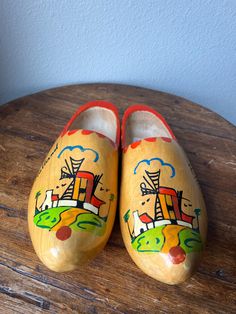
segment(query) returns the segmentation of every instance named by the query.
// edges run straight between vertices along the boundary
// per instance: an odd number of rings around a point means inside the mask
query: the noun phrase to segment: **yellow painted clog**
[[[28,213],[28,224],[33,246],[39,258],[49,269],[60,272],[72,270],[94,258],[105,245],[111,232],[115,217],[117,198],[118,158],[118,151],[120,132],[120,127],[117,109],[112,104],[101,101],[94,101],[80,107],[71,119],[49,152],[34,182],[29,200]]]
[[[196,177],[184,152],[178,143],[172,131],[162,116],[148,106],[136,105],[127,109],[124,115],[122,123],[122,145],[123,149],[122,162],[122,172],[120,206],[120,219],[122,235],[127,249],[134,262],[148,275],[160,281],[170,284],[178,284],[190,277],[198,264],[206,240],[207,224],[207,216],[204,201]]]

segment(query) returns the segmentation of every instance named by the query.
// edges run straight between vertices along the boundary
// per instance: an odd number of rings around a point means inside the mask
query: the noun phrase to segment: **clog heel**
[[[191,276],[198,265],[206,239],[207,225],[207,216],[204,201],[194,172],[183,150],[178,143],[171,129],[162,116],[150,107],[139,105],[128,107],[124,115],[122,123],[122,145],[123,149],[122,162],[122,172],[120,206],[120,219],[122,236],[126,247],[130,255],[139,268],[148,275],[162,282],[169,284],[177,284],[183,282]]]
[[[92,259],[103,249],[110,235],[114,221],[117,201],[118,154],[120,131],[117,108],[109,103],[101,101],[94,101],[80,107],[68,123],[52,147],[42,165],[36,178],[29,198],[28,215],[28,222],[32,243],[39,258],[50,270],[60,272],[73,270]]]

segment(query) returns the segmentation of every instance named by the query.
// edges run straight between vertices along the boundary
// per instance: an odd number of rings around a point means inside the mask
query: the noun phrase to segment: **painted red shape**
[[[53,194],[51,198],[52,201],[57,201],[59,199],[59,195],[55,194]]]
[[[71,235],[72,231],[70,227],[66,226],[63,226],[57,230],[56,235],[57,238],[62,241],[66,240],[71,237]]]
[[[81,134],[82,133],[84,135],[88,135],[94,132],[90,130],[82,130]]]
[[[101,200],[94,195],[91,197],[91,204],[96,207],[99,208],[100,208],[101,205],[105,204],[105,202]]]
[[[171,138],[167,137],[161,137],[162,140],[166,142],[171,142],[173,140]]]
[[[175,190],[171,188],[161,187],[159,189],[159,193],[162,194],[173,195],[171,196],[177,197],[177,194]]]
[[[131,147],[132,149],[136,148],[139,144],[140,146],[141,141],[137,141],[133,143],[132,142]]]
[[[77,132],[79,130],[69,130],[71,131],[67,131],[69,132],[67,133],[69,136]]]
[[[148,214],[144,213],[143,214],[139,216],[140,220],[144,223],[149,223],[153,221],[152,219]]]
[[[172,197],[172,200],[175,214],[177,219],[180,220],[181,220],[181,216],[179,206],[178,200],[177,196],[173,196],[175,197]]]
[[[150,142],[154,142],[158,139],[154,137],[149,137],[151,138],[147,138],[144,140]]]
[[[186,214],[182,212],[181,217],[182,215],[182,220],[191,224],[192,224],[193,220],[194,217]]]
[[[179,246],[174,246],[176,247],[172,247],[169,251],[169,255],[170,259],[173,264],[178,264],[182,263],[185,259],[186,258],[186,254],[184,250]]]

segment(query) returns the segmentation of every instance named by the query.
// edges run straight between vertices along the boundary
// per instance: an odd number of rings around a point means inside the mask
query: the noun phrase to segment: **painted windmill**
[[[156,171],[152,172],[145,170],[145,175],[143,176],[143,180],[140,185],[141,195],[144,196],[151,195],[155,195],[154,212],[154,217],[149,215],[149,210],[148,210],[140,215],[138,210],[134,210],[132,213],[133,219],[133,231],[130,227],[129,222],[131,212],[130,209],[126,212],[123,218],[128,225],[129,232],[132,239],[133,240],[140,234],[150,229],[164,225],[170,225],[172,224],[184,226],[193,229],[193,220],[195,217],[185,213],[182,209],[183,191],[177,191],[172,188],[161,186],[159,185],[161,170]],[[184,198],[185,201],[190,201]]]
[[[163,219],[162,209],[161,206],[160,201],[158,196],[159,192],[159,184],[160,174],[160,170],[159,170],[155,172],[150,172],[146,170],[145,169],[146,176],[147,174],[148,180],[144,175],[143,178],[145,181],[140,184],[140,188],[141,190],[142,196],[148,195],[152,194],[151,195],[155,194],[156,195],[155,206],[155,216],[156,220],[161,219]]]
[[[98,214],[100,206],[106,203],[95,196],[95,191],[101,179],[102,175],[94,175],[93,173],[86,171],[80,171],[80,168],[83,163],[84,159],[77,160],[70,157],[70,165],[65,158],[65,165],[61,169],[61,173],[60,180],[67,179],[72,179],[67,188],[60,198],[58,194],[54,194],[52,189],[46,191],[45,200],[41,206],[41,210],[45,210],[51,208],[63,206],[81,208],[86,209],[96,214]]]
[[[72,181],[61,197],[61,199],[79,199],[77,201],[90,203],[92,198],[95,199],[94,193],[100,180],[103,175],[93,175],[92,173],[85,171],[80,171],[80,168],[84,161],[84,159],[76,160],[70,157],[71,167],[65,159],[66,166],[61,168],[61,175],[60,180],[67,178],[72,179]],[[100,206],[99,202],[95,204]]]
[[[155,207],[155,221],[163,220],[167,221],[173,224],[178,224],[186,226],[192,228],[192,222],[194,217],[183,212],[182,209],[182,197],[183,191],[176,191],[175,189],[167,187],[163,187],[159,185],[160,177],[161,170],[157,170],[159,171],[153,172],[145,171],[147,176],[147,177],[143,176],[144,181],[140,185],[142,196],[150,194],[156,194]]]

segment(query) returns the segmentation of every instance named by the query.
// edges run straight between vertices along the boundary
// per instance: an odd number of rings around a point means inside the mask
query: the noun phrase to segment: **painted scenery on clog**
[[[123,218],[127,226],[131,239],[132,247],[139,252],[158,252],[165,253],[169,255],[173,264],[178,264],[184,261],[187,253],[194,252],[202,250],[202,243],[199,230],[199,216],[201,211],[198,207],[193,210],[191,200],[186,197],[183,191],[178,191],[171,187],[162,186],[161,183],[162,170],[159,168],[154,171],[148,171],[146,166],[139,187],[141,199],[141,206],[142,210],[136,209],[128,209]],[[138,163],[134,170],[134,176],[140,164],[143,163],[149,165],[153,161],[159,161],[163,167],[168,167],[171,172],[171,178],[175,176],[175,168],[170,164],[165,162],[159,158],[153,158],[149,160],[143,160]],[[189,214],[194,212],[194,216]]]
[[[105,231],[107,219],[111,205],[115,197],[113,193],[110,193],[110,189],[104,186],[103,181],[102,183],[103,174],[96,174],[82,169],[85,158],[77,159],[70,157],[64,160],[64,164],[61,168],[58,178],[58,185],[46,190],[42,195],[41,191],[37,191],[35,195],[35,209],[34,222],[37,227],[47,229],[56,232],[56,237],[60,240],[64,241],[71,237],[72,231],[79,231],[92,232],[101,237]],[[108,204],[97,196],[98,190],[101,195],[109,194],[107,196],[109,200]],[[64,192],[61,195],[56,192],[63,187]],[[63,154],[64,150],[62,150],[58,156],[58,159]],[[82,146],[78,148],[83,152],[85,150]],[[38,199],[44,199],[39,205]],[[76,146],[68,148],[72,151]],[[96,162],[98,158],[98,153],[94,160]],[[106,207],[104,212],[104,204]]]

